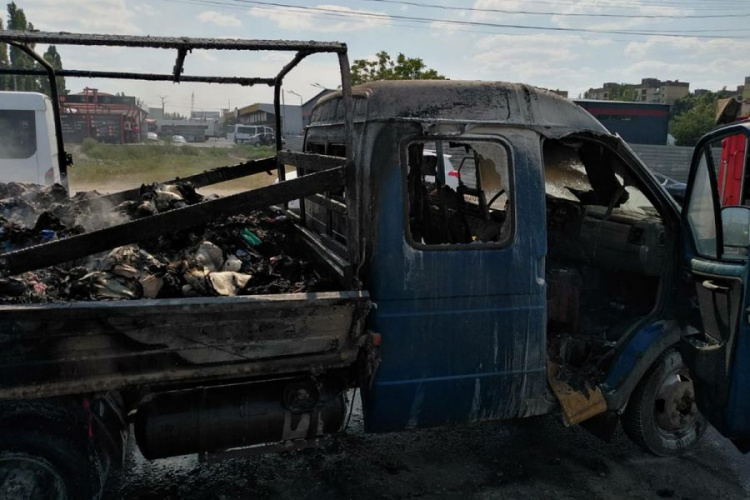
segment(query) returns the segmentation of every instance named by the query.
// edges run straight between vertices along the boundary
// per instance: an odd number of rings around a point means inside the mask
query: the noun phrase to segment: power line
[[[244,10],[247,8],[237,4],[216,0],[161,0],[169,3],[203,5],[209,7],[218,7],[235,10]],[[369,24],[368,20],[352,18],[349,16],[345,16],[346,12],[338,11],[334,11],[327,13],[302,12],[291,10],[291,11],[303,16],[313,17],[320,16],[334,18],[346,18],[349,22],[357,24]],[[390,25],[421,29],[426,29],[424,25],[430,23],[395,20],[389,23]],[[276,7],[269,7],[257,6],[253,8],[266,12],[278,12],[286,9]],[[454,28],[455,31],[474,33],[497,34],[497,31],[484,31]]]
[[[566,6],[589,7],[599,8],[604,7],[608,9],[630,9],[646,7],[651,7],[688,8],[700,10],[731,10],[735,8],[748,7],[744,1],[739,1],[723,4],[723,8],[717,5],[718,2],[711,2],[707,3],[702,1],[692,2],[678,0],[674,2],[663,0],[659,3],[650,3],[646,4],[632,1],[631,2],[621,1],[616,4],[611,4],[603,6],[601,2],[595,1],[586,2],[584,1],[554,1],[536,0],[534,4],[540,4],[556,6]],[[495,0],[498,1],[508,1],[517,3],[517,0]]]
[[[245,10],[242,6],[235,3],[230,3],[226,1],[212,0],[161,0],[172,3],[201,5],[236,10]],[[652,39],[660,33],[641,33],[653,37],[646,42],[650,44],[674,44],[673,40],[681,38],[710,39],[732,39],[748,40],[746,37],[684,35],[680,36],[673,35],[667,40]],[[407,21],[395,20],[388,24],[395,26],[404,26],[417,29],[425,29],[433,31],[432,23],[444,23],[448,21],[439,19],[431,20],[426,19],[421,21]],[[335,10],[331,12],[302,12],[293,9],[305,9],[297,6],[289,8],[299,15],[313,17],[318,16],[339,18],[347,17],[350,22],[363,24],[367,21],[355,19],[345,16],[345,12]],[[452,31],[469,33],[521,37],[532,36],[528,34],[503,32],[495,30],[491,31],[476,29],[476,27],[464,28],[450,27]],[[594,38],[577,35],[578,39],[584,41],[605,40],[610,42],[625,43],[633,43],[634,39],[627,39],[598,36]],[[268,7],[253,7],[258,10],[272,12],[284,11],[284,8]],[[595,34],[605,34],[608,32],[596,30]],[[626,35],[641,34],[639,33],[622,33]]]
[[[600,30],[596,29],[510,24],[481,21],[465,21],[401,15],[353,11],[344,11],[323,7],[310,7],[294,5],[278,2],[254,0],[235,0],[235,3],[277,7],[291,9],[295,11],[308,11],[328,13],[333,13],[345,17],[360,17],[384,20],[400,20],[431,23],[436,22],[448,25],[490,27],[498,28],[545,31],[608,34],[643,36],[659,36],[675,38],[748,39],[748,37],[721,35],[716,36],[687,34],[699,32],[704,30],[661,31],[655,30]],[[748,31],[744,29],[732,30],[733,31]],[[707,30],[713,32],[724,31],[718,30]]]
[[[482,8],[450,6],[402,0],[359,0],[365,2],[369,2],[412,6],[420,8],[435,9],[451,11],[512,14],[535,15],[548,15],[566,17],[595,17],[620,18],[669,19],[693,19],[716,18],[733,18],[750,17],[750,12],[743,13],[721,14],[680,15],[652,14],[623,14],[601,13],[579,13],[540,11],[517,10],[494,8]]]

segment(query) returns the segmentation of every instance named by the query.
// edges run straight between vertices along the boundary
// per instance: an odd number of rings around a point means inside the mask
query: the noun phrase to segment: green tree
[[[670,124],[671,133],[675,138],[677,146],[694,146],[702,136],[715,127],[716,102],[712,102],[703,102],[693,107],[687,111],[673,118]]]
[[[43,55],[43,58],[52,66],[55,71],[58,71],[63,69],[61,58],[56,48],[54,45],[50,45]],[[56,77],[55,79],[57,84],[58,94],[61,95],[67,95],[68,93],[64,77]],[[51,92],[48,78],[42,77],[40,80],[41,91],[50,96]]]
[[[7,26],[9,30],[33,30],[33,24],[28,23],[23,9],[18,8],[15,2],[7,4],[8,20]],[[10,77],[11,89],[19,91],[40,91],[39,79],[31,75],[15,75]],[[30,69],[36,67],[36,62],[19,48],[10,46],[9,57],[11,67],[21,69]],[[30,48],[35,48],[32,44]]]
[[[48,78],[29,75],[14,75],[10,76],[0,77],[0,90],[9,90],[42,92],[50,95]],[[40,65],[20,49],[12,46],[8,49],[5,44],[0,44],[0,67],[9,67],[21,69],[41,69]],[[24,11],[13,1],[7,5],[8,18],[7,25],[8,30],[33,30],[34,26],[27,19]],[[42,56],[56,70],[63,70],[62,60],[59,53],[54,45],[50,45]],[[68,95],[64,77],[56,77],[57,84],[60,95]],[[3,24],[0,20],[0,30]],[[33,43],[30,48],[34,48]]]
[[[353,85],[380,80],[444,80],[445,76],[440,74],[434,69],[428,68],[421,58],[410,58],[399,52],[395,62],[385,50],[376,54],[377,60],[373,61],[362,59],[355,60],[351,69],[351,77]]]
[[[609,100],[624,101],[633,102],[638,100],[638,96],[636,90],[632,86],[625,84],[616,84],[611,86],[609,90]]]
[[[8,49],[7,44],[0,43],[0,68],[9,68]],[[7,75],[0,75],[0,90],[9,90],[8,77]],[[0,30],[3,30],[3,23],[1,18],[0,21]]]
[[[717,100],[729,96],[728,92],[724,89],[717,92],[705,92],[700,95],[690,94],[675,101],[670,108],[670,133],[675,137],[677,145],[693,146],[701,136],[715,128],[715,115],[717,108]]]
[[[171,120],[185,120],[188,118],[178,112],[165,112],[164,115],[164,119]]]

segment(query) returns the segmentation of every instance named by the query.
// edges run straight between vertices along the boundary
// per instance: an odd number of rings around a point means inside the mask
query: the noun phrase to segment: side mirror
[[[744,206],[730,206],[722,208],[721,215],[725,256],[730,256],[735,255],[742,258],[746,258],[750,247],[750,207]]]

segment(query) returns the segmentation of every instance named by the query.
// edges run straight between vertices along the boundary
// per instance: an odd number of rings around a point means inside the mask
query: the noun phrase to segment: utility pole
[[[281,133],[282,137],[285,137],[285,130],[287,125],[286,122],[286,118],[285,114],[286,112],[284,98],[284,92],[281,93],[282,107],[282,122]]]
[[[164,119],[165,111],[165,104],[167,97],[168,96],[157,96],[160,98],[162,106],[162,119]]]
[[[192,118],[193,113],[194,109],[194,105],[195,99],[194,92],[191,92],[191,97],[190,114],[190,118]]]
[[[286,92],[290,94],[294,95],[300,98],[300,107],[302,107],[303,103],[303,99],[301,95],[296,92],[291,90],[287,90]]]

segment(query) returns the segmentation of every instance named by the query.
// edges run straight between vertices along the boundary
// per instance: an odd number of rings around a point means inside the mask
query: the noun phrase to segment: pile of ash
[[[333,289],[335,281],[301,254],[293,233],[292,223],[279,213],[255,211],[247,214],[232,216],[195,229],[164,234],[157,239],[121,247],[74,262],[0,279],[0,303],[36,303],[66,301],[148,299],[206,296],[226,296],[309,292]],[[70,199],[61,186],[44,187],[14,183],[0,185],[0,247],[6,252],[102,228],[200,202],[206,199],[189,184],[142,186],[138,199],[114,206],[101,200],[96,193],[80,193]]]

